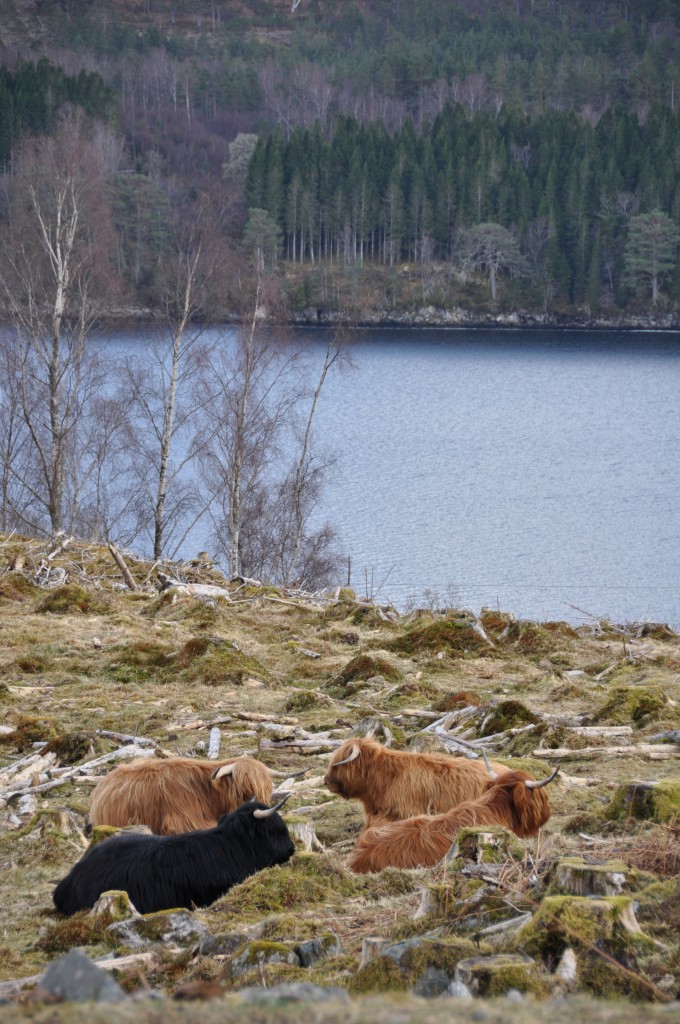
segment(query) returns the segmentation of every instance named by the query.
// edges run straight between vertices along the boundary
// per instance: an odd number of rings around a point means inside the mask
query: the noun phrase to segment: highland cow
[[[286,862],[293,854],[295,848],[283,819],[277,812],[288,797],[272,807],[253,800],[220,817],[217,827],[178,835],[164,836],[121,833],[99,843],[86,852],[54,890],[53,899],[58,910],[67,915],[93,907],[102,893],[111,890],[124,890],[137,910],[143,914],[179,907],[191,908],[207,906],[243,880],[261,869]]]
[[[361,834],[355,846],[346,859],[347,866],[358,873],[377,872],[387,867],[409,868],[428,867],[435,865],[448,853],[461,827],[502,826],[524,838],[536,835],[540,827],[550,818],[551,810],[549,800],[543,788],[557,776],[558,769],[549,777],[541,781],[534,780],[524,771],[506,770],[498,777],[494,771],[487,780],[488,790],[474,800],[468,800],[446,813],[431,816],[423,815],[367,827]]]
[[[266,766],[253,758],[242,757],[221,761],[175,757],[166,759],[145,758],[117,767],[99,782],[93,792],[89,820],[92,825],[108,825],[119,827],[136,824],[146,825],[156,834],[169,835],[213,827],[222,815],[253,799],[269,804],[272,793],[272,774]]]
[[[346,740],[335,752],[324,778],[325,786],[346,799],[355,798],[363,801],[367,822],[402,820],[420,814],[439,814],[447,811],[464,801],[474,799],[484,793],[490,782],[485,766],[480,761],[451,757],[447,755],[393,751],[372,740],[360,737]],[[497,771],[507,771],[504,765],[491,763]]]

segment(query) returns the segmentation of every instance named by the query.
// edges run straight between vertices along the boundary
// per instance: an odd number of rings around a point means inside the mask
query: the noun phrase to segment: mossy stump
[[[91,915],[107,915],[112,923],[141,916],[130,900],[127,892],[120,890],[110,890],[101,894],[99,898],[90,912]]]
[[[635,782],[626,784],[618,788],[611,802],[603,810],[601,815],[608,820],[618,820],[628,818],[648,820],[663,824],[680,819],[680,781],[669,780],[660,782]]]
[[[522,857],[523,850],[516,836],[508,830],[501,827],[488,827],[483,829],[479,828],[463,828],[457,833],[455,842],[452,846],[447,856],[448,861],[461,861],[465,863],[502,863],[513,857]]]
[[[588,863],[577,857],[559,859],[551,871],[550,893],[581,896],[618,896],[631,887],[631,871],[623,861],[609,861],[597,864]]]
[[[576,896],[546,896],[529,922],[518,931],[515,940],[517,949],[544,962],[549,969],[554,969],[569,946],[578,952],[578,987],[604,998],[626,997],[645,1000],[653,999],[653,989],[638,974],[637,955],[650,953],[656,948],[652,940],[643,933],[635,917],[632,898],[626,896],[606,897],[601,899]]]

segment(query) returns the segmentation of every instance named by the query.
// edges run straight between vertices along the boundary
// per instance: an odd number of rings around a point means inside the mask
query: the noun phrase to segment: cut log
[[[532,751],[532,757],[553,760],[569,760],[594,759],[605,756],[640,756],[654,760],[663,760],[680,757],[680,749],[669,745],[640,743],[636,745],[615,746],[607,747],[587,747],[580,749],[561,748],[549,749],[538,748]]]
[[[273,752],[279,750],[285,750],[296,753],[305,754],[332,753],[340,746],[343,741],[339,739],[335,740],[331,739],[321,741],[308,739],[298,739],[277,741],[264,737],[259,740],[259,748],[262,752],[267,751]]]
[[[584,726],[568,727],[570,731],[577,735],[588,737],[624,736],[633,735],[633,729],[631,726],[624,725],[620,726]]]

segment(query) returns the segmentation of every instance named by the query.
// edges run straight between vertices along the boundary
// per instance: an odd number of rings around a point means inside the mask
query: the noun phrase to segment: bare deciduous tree
[[[32,454],[20,485],[31,492],[32,513],[26,524],[38,531],[67,529],[77,517],[79,495],[78,466],[81,452],[80,433],[89,403],[101,384],[100,372],[86,342],[116,280],[109,262],[112,234],[111,220],[103,183],[106,169],[102,151],[80,112],[65,112],[53,137],[30,140],[17,151],[10,189],[9,222],[3,236],[0,287],[4,317],[11,326],[20,407]]]
[[[203,395],[197,398],[193,387],[203,355],[201,341],[210,303],[210,288],[220,269],[228,265],[228,255],[220,247],[216,215],[206,197],[200,197],[195,203],[177,210],[170,243],[164,256],[164,277],[162,283],[163,318],[148,344],[142,361],[129,358],[126,363],[127,384],[132,398],[137,426],[135,433],[136,473],[141,499],[139,511],[140,520],[151,524],[153,555],[156,560],[166,554],[175,554],[184,537],[207,507],[187,469],[197,453],[198,424],[196,415],[203,404]]]

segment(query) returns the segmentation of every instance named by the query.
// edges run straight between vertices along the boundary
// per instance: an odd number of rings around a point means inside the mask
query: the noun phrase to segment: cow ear
[[[220,767],[211,773],[211,778],[214,782],[219,779],[233,774],[236,765],[232,763]]]

